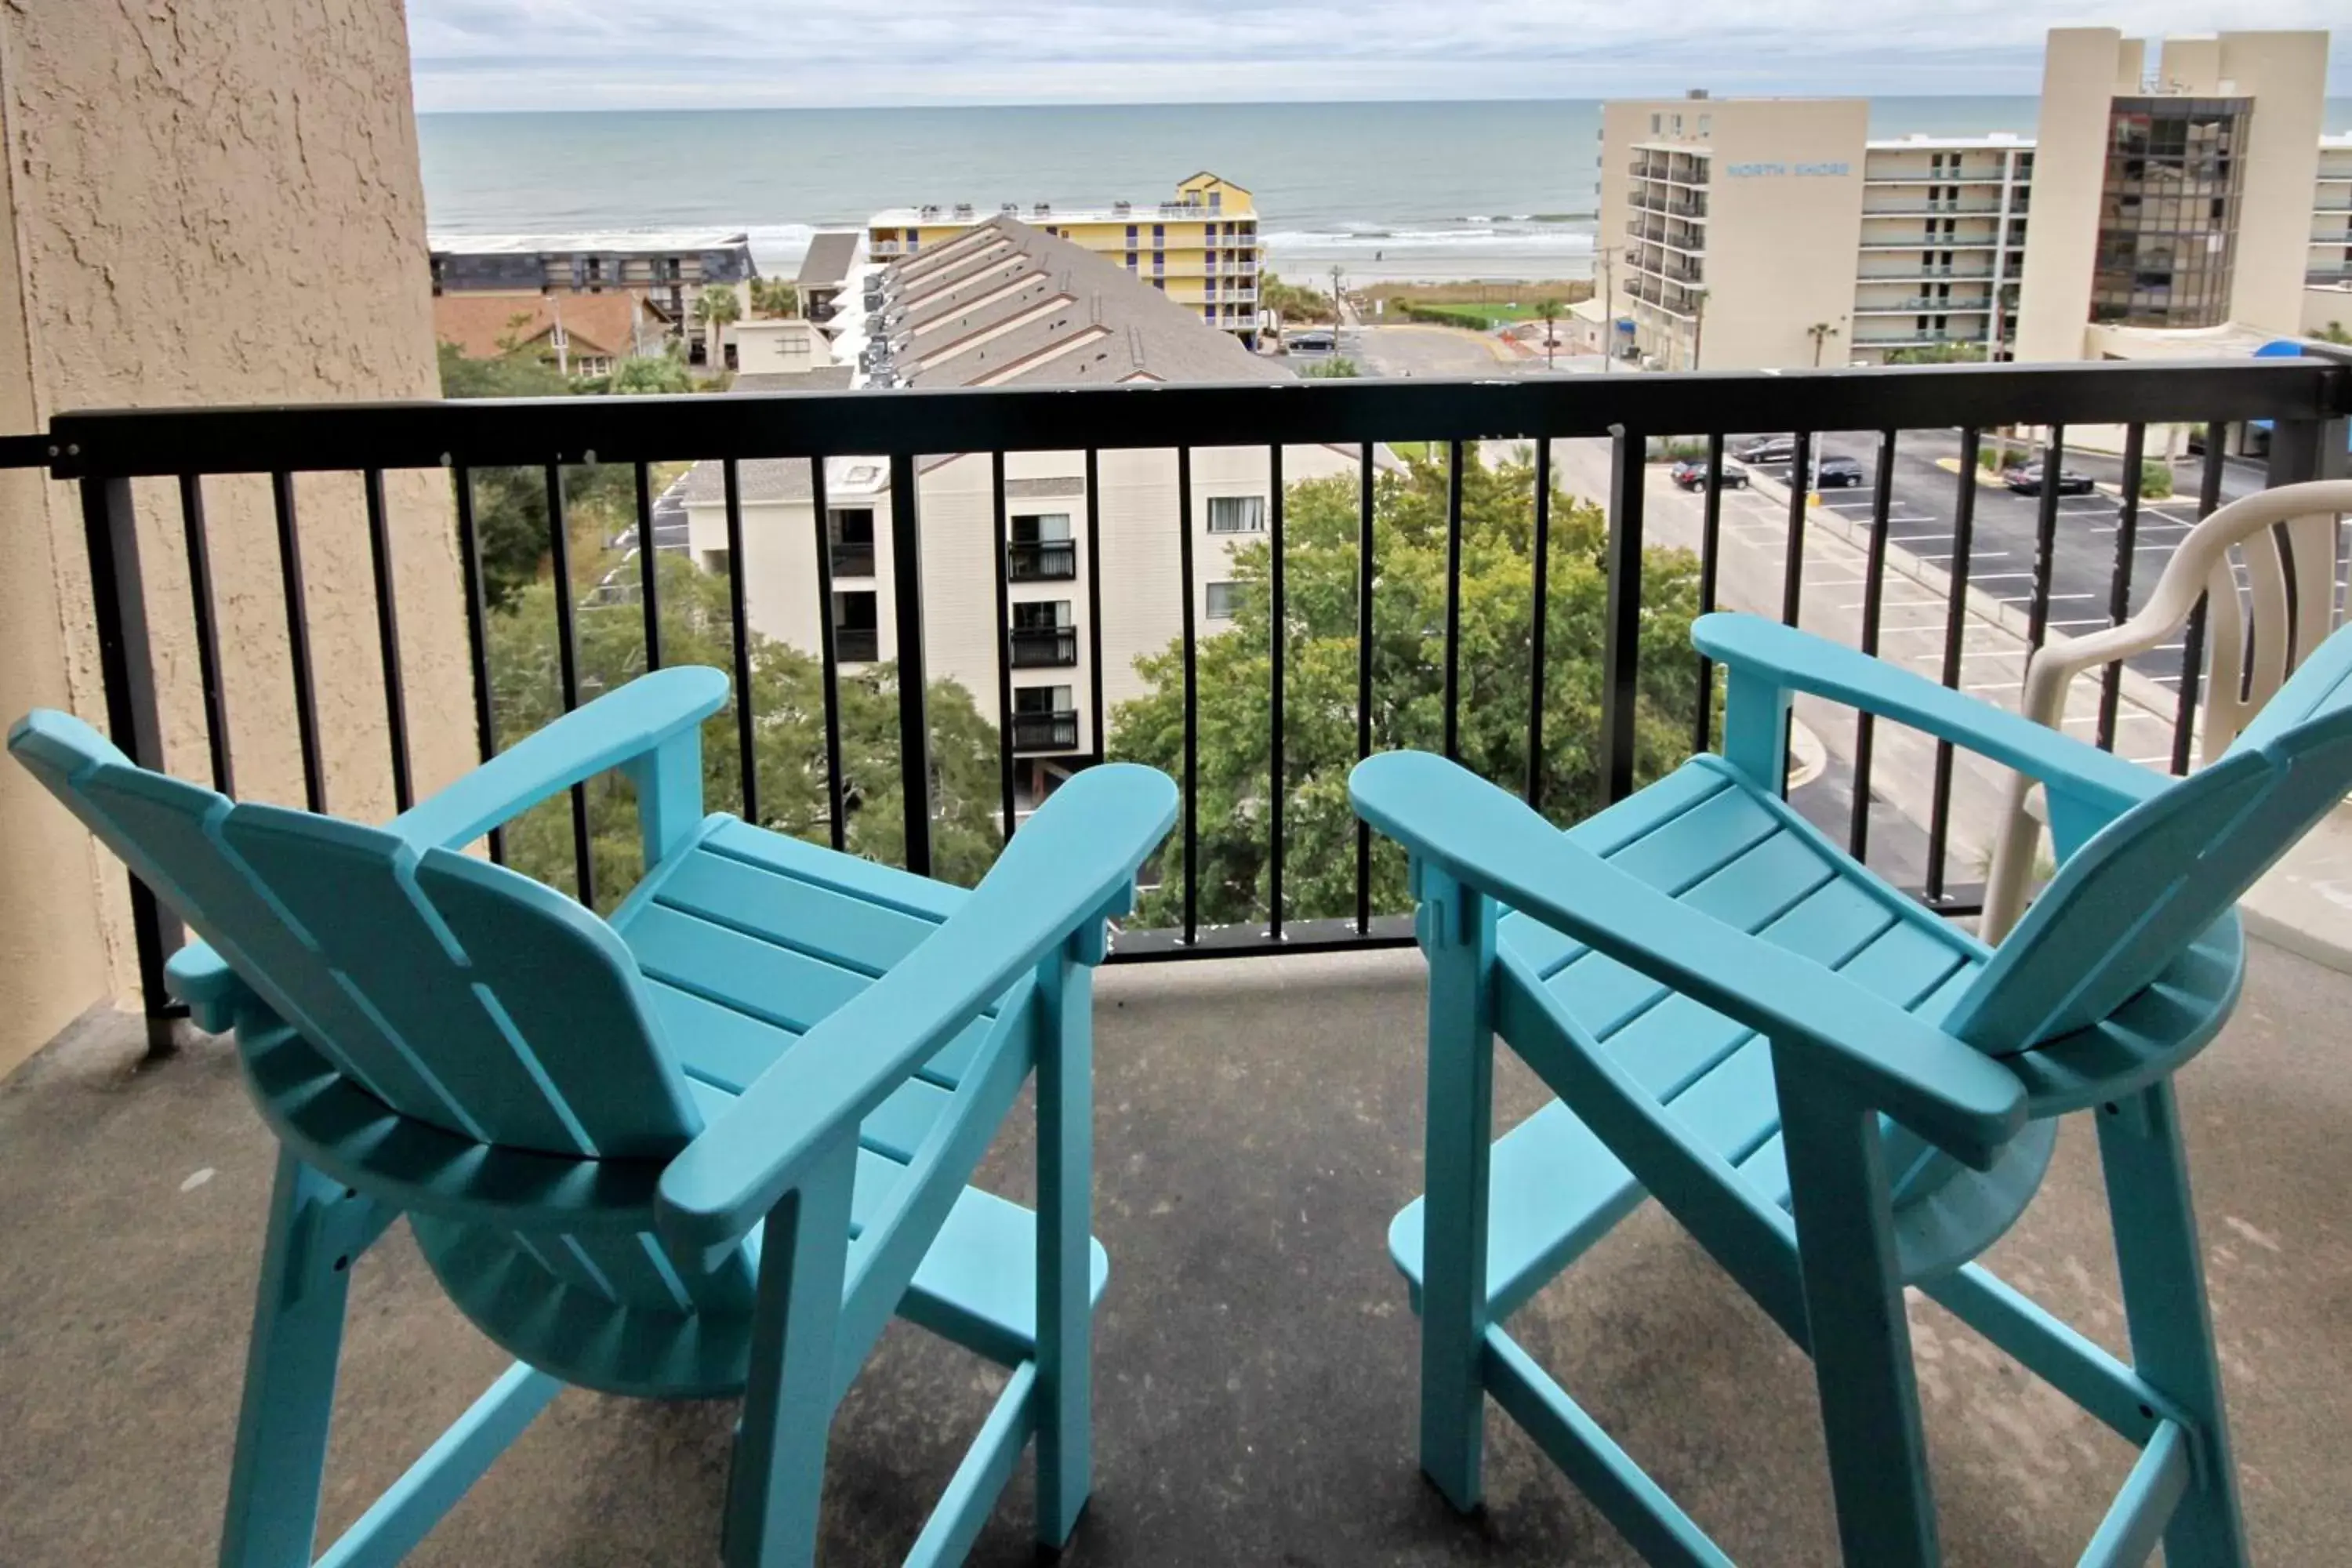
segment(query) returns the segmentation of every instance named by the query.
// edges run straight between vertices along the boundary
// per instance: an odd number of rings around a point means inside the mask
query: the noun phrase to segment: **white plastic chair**
[[[2053,728],[2060,726],[2069,687],[2077,674],[2161,647],[2177,639],[2201,597],[2208,598],[2200,763],[2216,759],[2337,623],[2337,514],[2352,510],[2352,480],[2324,480],[2279,486],[2231,502],[2199,522],[2179,543],[2142,611],[2107,631],[2049,642],[2029,659],[2021,706],[2024,716]],[[2000,942],[2029,904],[2032,868],[2043,826],[2038,795],[2023,775],[2012,775],[1986,887],[1979,933],[1989,943]],[[2248,574],[2242,599],[2228,557],[2238,549]]]

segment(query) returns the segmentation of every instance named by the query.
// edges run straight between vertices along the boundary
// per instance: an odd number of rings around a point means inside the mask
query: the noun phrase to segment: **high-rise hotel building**
[[[2147,44],[2103,27],[2051,32],[2037,133],[1870,139],[1866,100],[1685,98],[1605,104],[1601,129],[1599,279],[1611,298],[1616,342],[1662,368],[1749,368],[1883,362],[1912,351],[2037,361],[2135,356],[2352,323],[2352,138],[2323,136],[2327,37],[2325,33],[2232,33]]]

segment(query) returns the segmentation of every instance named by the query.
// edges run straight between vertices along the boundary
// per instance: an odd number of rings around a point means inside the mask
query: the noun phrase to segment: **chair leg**
[[[1894,1231],[1889,1186],[1877,1116],[1851,1101],[1787,1087],[1806,1080],[1795,1072],[1776,1073],[1806,1303],[1809,1348],[1814,1365],[1844,1561],[1874,1568],[1925,1568],[1940,1559]]]
[[[2163,1537],[2168,1568],[2240,1568],[2248,1559],[2210,1311],[2174,1094],[2168,1078],[2123,1100],[2104,1105],[2096,1118],[2135,1369],[2195,1422],[2193,1475]]]
[[[223,1568],[310,1568],[313,1548],[349,1282],[348,1257],[321,1243],[327,1217],[348,1200],[346,1189],[281,1150],[270,1205],[219,1557]]]
[[[1091,1242],[1092,1103],[1090,968],[1059,953],[1041,966],[1037,1109],[1037,1338],[1035,1536],[1041,1546],[1057,1550],[1069,1541],[1091,1489]]]
[[[779,1204],[765,1225],[744,1405],[730,1474],[723,1556],[728,1568],[807,1568],[814,1561],[829,1426],[835,1412],[833,1360],[845,1267],[856,1145],[852,1136],[818,1162],[807,1183]]]
[[[1487,1319],[1487,1219],[1492,1108],[1495,907],[1485,897],[1431,868],[1420,868],[1420,934],[1429,967],[1423,1273],[1422,1289],[1420,1450],[1423,1468],[1454,1508],[1467,1513],[1482,1500],[1485,1396],[1481,1362]]]

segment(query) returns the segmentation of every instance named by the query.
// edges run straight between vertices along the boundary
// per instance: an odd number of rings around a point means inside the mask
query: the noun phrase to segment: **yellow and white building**
[[[871,258],[883,262],[916,258],[999,216],[1012,217],[1110,259],[1202,318],[1254,347],[1260,322],[1258,282],[1262,258],[1258,217],[1250,191],[1205,170],[1180,183],[1173,201],[1160,204],[1116,202],[1105,208],[1071,210],[1038,202],[1024,212],[1018,203],[1006,203],[992,213],[963,204],[885,210],[869,218],[866,248]]]
[[[2322,136],[2328,35],[2314,32],[2232,33],[2147,43],[2110,28],[2065,28],[2049,34],[2038,133],[1870,140],[1866,100],[1682,98],[1606,103],[1601,128],[1599,280],[1611,303],[1614,342],[1659,368],[1770,368],[1879,363],[1921,350],[2037,362],[2138,355],[2189,334],[2294,335],[2336,319],[2352,324],[2352,138]]]

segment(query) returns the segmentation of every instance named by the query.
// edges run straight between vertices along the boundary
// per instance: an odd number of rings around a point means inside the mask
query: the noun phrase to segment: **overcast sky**
[[[474,110],[1468,98],[1576,98],[1676,91],[1696,86],[1730,92],[2036,93],[2042,34],[2052,25],[2114,24],[2145,35],[2208,31],[2233,15],[2208,0],[2119,0],[2112,12],[2028,12],[1990,0],[1793,0],[1760,8],[1750,0],[1685,0],[1672,7],[1601,0],[1359,0],[1340,7],[1254,3],[1244,0],[409,0],[417,104],[421,110]],[[2268,28],[2324,27],[2347,17],[2342,0],[2272,0],[2259,16]],[[2352,94],[2352,40],[2333,52],[2331,90]]]

